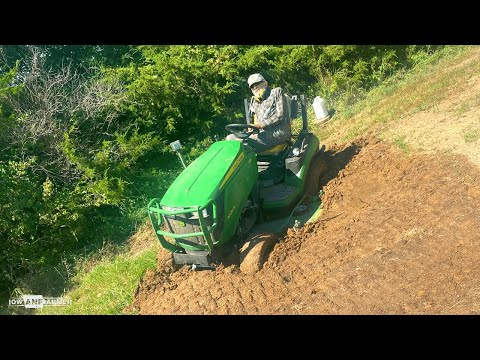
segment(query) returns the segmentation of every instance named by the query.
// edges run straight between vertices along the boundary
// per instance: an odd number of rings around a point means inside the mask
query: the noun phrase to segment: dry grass
[[[371,133],[381,134],[396,124],[406,119],[411,119],[419,114],[426,113],[438,115],[442,113],[441,105],[446,102],[453,106],[452,100],[458,94],[471,89],[472,99],[456,99],[470,102],[474,104],[478,101],[472,83],[475,85],[479,67],[480,47],[459,48],[451,47],[445,50],[445,56],[432,65],[427,64],[414,70],[402,77],[396,78],[370,92],[365,100],[357,103],[351,111],[354,115],[346,117],[339,112],[326,126],[319,127],[315,131],[327,147],[337,143],[343,143]],[[401,138],[406,134],[401,132],[389,134],[389,140]],[[467,105],[463,105],[463,113],[467,112]],[[407,136],[405,145],[410,146]]]
[[[336,143],[343,143],[370,134],[374,134],[394,144],[406,153],[413,151],[427,151],[431,153],[454,153],[464,155],[474,163],[480,166],[480,153],[477,148],[480,137],[480,45],[462,49],[453,48],[453,53],[434,64],[417,69],[393,85],[385,85],[373,90],[365,100],[356,105],[360,109],[355,115],[343,119],[341,114],[323,127],[315,129],[321,140],[328,147]]]
[[[471,161],[480,166],[480,153],[478,149],[478,143],[480,131],[480,47],[476,47],[468,53],[465,60],[458,65],[448,67],[430,77],[430,84],[441,84],[433,87],[437,91],[424,98],[421,104],[427,104],[426,109],[408,113],[382,132],[384,138],[390,140],[401,137],[409,148],[419,151],[427,151],[433,153],[453,153],[465,155]],[[418,90],[412,89],[412,96],[416,95]],[[443,95],[435,95],[439,92]],[[423,106],[417,106],[419,110]]]
[[[146,250],[151,249],[154,244],[157,245],[158,241],[156,240],[156,236],[152,227],[149,220],[148,220],[139,228],[137,232],[132,235],[128,241],[129,254],[136,255]]]

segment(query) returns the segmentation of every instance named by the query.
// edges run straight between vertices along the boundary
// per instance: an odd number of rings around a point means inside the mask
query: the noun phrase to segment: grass
[[[326,142],[349,142],[372,131],[379,132],[403,117],[435,107],[437,103],[465,85],[465,79],[473,75],[477,69],[472,66],[467,68],[459,67],[451,69],[447,72],[440,70],[457,64],[470,55],[471,46],[447,46],[428,57],[409,72],[400,72],[388,79],[384,83],[369,91],[363,99],[354,104],[347,106],[341,102],[334,105],[338,110],[329,125],[319,128],[314,131],[320,139]]]
[[[406,154],[408,154],[409,150],[408,146],[405,141],[405,136],[399,136],[401,137],[396,137],[394,140],[394,144],[398,147]]]
[[[466,131],[468,132],[464,133],[464,139],[466,143],[472,143],[477,141],[480,137],[480,136],[479,132],[475,131]]]
[[[45,307],[37,312],[40,314],[59,314],[63,315],[82,314],[88,315],[111,314],[121,314],[124,308],[130,304],[132,300],[134,290],[143,274],[146,270],[155,268],[156,264],[156,255],[159,248],[153,246],[134,256],[130,256],[127,254],[120,255],[113,259],[107,259],[96,264],[93,270],[78,274],[71,280],[79,286],[64,297],[72,300],[72,304],[63,306],[53,307]]]
[[[466,102],[463,103],[459,105],[456,110],[458,118],[459,117],[460,117],[467,113],[470,108],[469,104]]]
[[[480,104],[480,94],[478,94],[464,101],[455,107],[455,112],[457,116],[458,117],[462,117],[466,115],[472,108],[477,108]]]

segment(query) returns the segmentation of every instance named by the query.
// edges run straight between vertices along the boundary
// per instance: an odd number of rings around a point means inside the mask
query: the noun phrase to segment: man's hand
[[[262,126],[258,125],[251,124],[251,126],[255,127],[259,129],[262,129]],[[248,128],[247,131],[248,132],[252,132],[253,130],[252,128]]]

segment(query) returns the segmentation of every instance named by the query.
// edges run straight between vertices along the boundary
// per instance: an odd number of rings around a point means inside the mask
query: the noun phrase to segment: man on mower
[[[287,143],[291,138],[291,128],[287,100],[281,87],[272,88],[261,74],[257,73],[249,76],[248,80],[248,84],[253,94],[251,98],[249,107],[250,117],[253,121],[253,126],[259,129],[258,133],[256,131],[247,138],[242,139],[232,134],[227,136],[226,140],[234,140],[243,141],[254,149],[258,154],[277,145]]]

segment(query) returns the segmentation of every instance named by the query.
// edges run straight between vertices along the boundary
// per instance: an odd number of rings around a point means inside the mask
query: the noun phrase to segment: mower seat
[[[258,153],[258,155],[273,155],[273,156],[277,155],[282,151],[288,146],[288,143],[286,141],[285,143],[279,144],[269,149],[265,150],[262,152]]]
[[[277,145],[260,153],[257,153],[257,164],[258,168],[259,178],[263,185],[265,187],[280,183],[283,180],[285,172],[285,158],[289,150],[290,142],[285,142]]]

